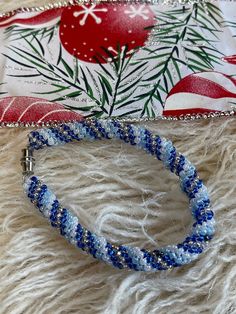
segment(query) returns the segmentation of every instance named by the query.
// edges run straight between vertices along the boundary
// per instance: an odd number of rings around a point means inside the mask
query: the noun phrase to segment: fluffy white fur
[[[160,314],[197,313],[230,314],[236,313],[236,195],[236,119],[223,119],[211,121],[171,123],[167,122],[145,123],[148,127],[173,140],[177,148],[195,163],[210,192],[217,222],[217,233],[208,250],[194,263],[181,269],[150,274],[116,270],[91,258],[70,245],[54,230],[47,223],[29,202],[22,190],[20,158],[28,130],[18,129],[0,129],[0,314],[67,314],[74,313],[135,314],[156,313]],[[44,150],[36,154],[37,164],[36,171],[55,191],[63,204],[77,213],[82,223],[98,233],[119,244],[123,243],[152,248],[181,240],[187,232],[191,222],[191,216],[187,208],[187,201],[180,191],[175,177],[170,175],[157,160],[133,148],[119,142],[104,141],[91,144],[83,142],[54,149]],[[0,10],[5,11],[19,6],[40,5],[47,1],[26,0],[19,2],[11,1],[0,1]]]
[[[169,122],[145,123],[148,127],[173,140],[177,148],[196,164],[201,176],[209,188],[217,221],[217,233],[208,250],[194,263],[181,269],[152,274],[116,270],[85,255],[68,243],[53,229],[47,223],[25,196],[22,190],[20,158],[28,130],[18,129],[0,129],[0,223],[1,227],[0,246],[0,314],[43,313],[104,313],[108,314],[129,313],[141,314],[148,313],[174,314],[181,313],[204,313],[225,314],[236,313],[235,295],[236,291],[236,271],[235,260],[236,237],[235,218],[236,214],[235,195],[236,121],[232,118],[212,121],[167,123]],[[77,213],[82,223],[116,243],[123,243],[148,247],[152,248],[180,240],[188,230],[191,222],[191,216],[187,208],[187,201],[180,191],[176,178],[163,168],[160,162],[138,150],[119,142],[103,141],[90,143],[85,142],[39,151],[36,155],[37,162],[36,173],[44,179],[55,191],[63,204]]]

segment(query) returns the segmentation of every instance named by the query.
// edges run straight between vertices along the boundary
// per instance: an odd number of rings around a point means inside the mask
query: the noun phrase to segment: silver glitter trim
[[[209,0],[211,1],[203,0],[68,0],[66,1],[60,1],[53,3],[41,6],[33,7],[21,7],[17,9],[6,12],[4,12],[0,13],[0,18],[3,17],[9,17],[18,13],[31,12],[40,12],[45,11],[51,9],[62,8],[71,5],[76,5],[94,3],[98,4],[101,3],[119,4],[128,3],[128,4],[133,3],[142,4],[165,5],[173,6],[182,5],[191,5],[195,3],[210,2],[210,3],[223,2],[231,3],[236,1],[236,0]]]
[[[231,116],[235,116],[236,112],[236,109],[230,111],[214,112],[201,113],[193,114],[189,114],[177,116],[159,116],[152,118],[146,117],[142,118],[122,117],[112,117],[100,118],[100,120],[117,120],[121,122],[130,123],[135,123],[153,121],[191,121],[205,119],[227,117]],[[57,126],[60,124],[78,122],[75,120],[70,120],[66,121],[60,120],[54,120],[52,121],[35,123],[37,122],[0,122],[0,128],[28,128],[48,127]],[[95,117],[87,117],[89,118],[84,117],[85,120],[92,121]],[[78,121],[82,121],[82,119]]]

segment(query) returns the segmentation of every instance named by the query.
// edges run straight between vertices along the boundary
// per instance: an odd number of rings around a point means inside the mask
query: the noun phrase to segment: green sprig
[[[25,28],[17,25],[13,25],[6,28],[5,33],[6,37],[11,39],[9,40],[14,41],[16,41],[21,39],[22,38],[29,39],[27,40],[31,41],[36,38],[40,41],[44,39],[46,39],[49,44],[53,37],[56,32],[60,22],[57,22],[56,24],[49,27],[37,28]]]
[[[154,104],[159,103],[164,107],[164,100],[173,86],[181,79],[181,66],[193,72],[200,72],[214,69],[215,64],[221,64],[221,58],[223,54],[215,48],[215,43],[219,40],[218,36],[221,31],[222,23],[223,23],[220,9],[213,4],[204,1],[204,2],[195,3],[190,6],[184,6],[181,8],[173,9],[163,12],[161,11],[157,12],[158,22],[156,26],[151,27],[153,40],[159,43],[159,47],[154,49],[145,46],[143,49],[148,55],[142,59],[151,60],[155,63],[153,70],[149,74],[144,76],[142,83],[148,82],[150,85],[146,84],[142,85],[147,88],[147,92],[136,97],[137,100],[144,100],[144,107],[140,115],[151,115],[155,112],[154,108]],[[176,72],[176,79],[172,76],[173,71]]]

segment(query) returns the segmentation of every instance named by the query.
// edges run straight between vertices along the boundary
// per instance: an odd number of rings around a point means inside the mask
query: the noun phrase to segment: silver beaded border
[[[236,0],[67,0],[63,1],[60,1],[41,6],[31,7],[22,7],[6,12],[4,12],[0,13],[0,18],[3,17],[9,17],[16,14],[16,13],[33,12],[39,12],[51,9],[53,9],[65,7],[70,5],[74,5],[90,3],[109,3],[113,4],[130,3],[145,4],[168,5],[172,6],[183,5],[190,5],[195,3],[204,2],[209,2],[213,3],[218,2],[226,2],[231,3],[236,1]]]
[[[151,121],[190,121],[214,118],[218,118],[234,116],[236,115],[236,109],[230,111],[214,112],[210,112],[193,114],[189,114],[177,116],[159,116],[152,118],[146,117],[140,118],[126,117],[122,118],[116,117],[112,117],[102,118],[105,120],[117,120],[123,122],[135,123]],[[70,120],[66,121],[60,120],[51,120],[53,121],[41,122],[18,122],[20,121],[12,122],[0,122],[0,128],[18,128],[47,127],[56,126],[59,124],[76,122],[76,120]],[[87,117],[89,118],[84,117],[85,120],[91,120],[95,117]]]

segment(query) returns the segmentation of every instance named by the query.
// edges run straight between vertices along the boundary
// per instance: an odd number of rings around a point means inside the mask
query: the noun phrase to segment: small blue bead
[[[212,218],[214,215],[212,211],[210,211],[212,210],[208,211],[206,215],[207,215],[207,219],[209,220],[212,219]]]
[[[83,250],[84,250],[85,246],[86,245],[82,242],[78,241],[77,244],[77,246]]]

